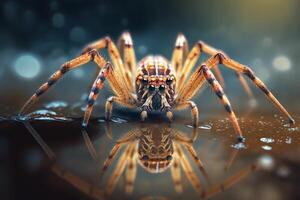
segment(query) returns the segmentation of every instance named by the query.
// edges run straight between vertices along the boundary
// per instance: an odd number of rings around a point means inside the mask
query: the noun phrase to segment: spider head
[[[169,103],[173,98],[175,94],[175,74],[171,66],[166,59],[160,56],[148,56],[141,61],[139,65],[138,71],[138,75],[136,79],[136,90],[138,99],[142,105],[144,103],[148,100],[151,104],[149,105],[150,109],[157,110],[161,109],[164,105],[165,98]]]
[[[147,128],[142,130],[142,134],[138,146],[138,158],[139,164],[149,172],[154,173],[159,173],[165,171],[169,167],[172,162],[173,158],[173,146],[169,129],[162,129],[158,127],[153,127],[151,128]]]

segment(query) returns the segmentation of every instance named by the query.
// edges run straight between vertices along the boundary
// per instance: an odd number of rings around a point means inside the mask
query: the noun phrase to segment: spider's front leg
[[[48,81],[41,86],[39,88],[23,106],[20,111],[19,114],[20,115],[24,114],[41,96],[42,95],[47,92],[50,88],[52,86],[68,72],[80,66],[89,62],[90,61],[94,61],[100,68],[104,67],[106,62],[104,58],[101,56],[99,54],[96,50],[90,50],[90,51],[83,54],[78,57],[71,60],[65,63],[51,76],[50,77]]]
[[[176,109],[178,110],[183,109],[189,107],[191,110],[192,124],[195,128],[196,127],[198,126],[199,112],[196,104],[192,101],[178,101],[176,104],[175,110]]]

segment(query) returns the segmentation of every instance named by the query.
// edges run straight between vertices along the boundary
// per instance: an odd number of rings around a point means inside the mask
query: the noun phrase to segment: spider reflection
[[[163,173],[170,170],[175,189],[175,191],[179,193],[183,192],[182,176],[181,172],[183,172],[191,185],[199,194],[202,198],[209,198],[239,182],[242,178],[246,177],[258,167],[257,163],[251,164],[231,175],[220,183],[216,184],[211,184],[202,163],[195,150],[193,145],[198,137],[197,129],[193,129],[190,135],[186,134],[181,131],[162,124],[154,125],[150,125],[144,124],[144,127],[137,128],[126,133],[119,139],[115,143],[107,158],[104,162],[100,179],[104,175],[111,166],[112,162],[117,158],[117,154],[120,154],[112,173],[105,184],[105,188],[100,187],[97,182],[84,180],[80,176],[70,171],[58,163],[55,158],[55,154],[28,122],[25,122],[25,126],[41,146],[51,161],[50,171],[93,199],[103,199],[109,197],[114,190],[119,181],[120,177],[125,174],[125,191],[128,195],[133,192],[138,166],[150,173]],[[83,131],[83,137],[88,150],[93,158],[96,160],[98,159],[97,153],[87,133]],[[235,160],[238,150],[232,149],[233,150],[227,163],[225,169],[229,168]],[[192,166],[197,165],[197,170],[199,170],[205,181],[202,181]],[[108,123],[107,130],[107,134],[111,136],[112,132]]]
[[[136,177],[137,163],[148,172],[153,173],[161,173],[170,168],[174,185],[177,192],[182,192],[181,175],[181,167],[192,186],[198,191],[202,193],[202,186],[200,181],[193,169],[185,152],[184,149],[186,150],[208,182],[208,177],[204,169],[201,161],[198,157],[192,143],[197,139],[197,129],[193,129],[191,137],[180,131],[160,124],[159,126],[153,125],[132,130],[128,132],[122,137],[116,141],[116,143],[110,153],[103,166],[103,173],[107,170],[115,157],[122,147],[124,147],[122,154],[117,162],[115,169],[107,184],[107,192],[111,193],[114,189],[120,177],[126,168],[126,180],[125,189],[126,193],[131,193],[133,190],[133,185]]]

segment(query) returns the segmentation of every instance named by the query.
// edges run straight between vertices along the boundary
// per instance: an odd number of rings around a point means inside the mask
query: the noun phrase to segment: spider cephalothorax
[[[94,103],[98,96],[100,90],[104,85],[104,81],[107,79],[115,95],[107,99],[105,109],[106,109],[105,116],[108,121],[111,118],[112,108],[114,102],[130,108],[137,108],[141,110],[141,119],[145,120],[149,111],[156,110],[164,112],[170,121],[173,117],[172,111],[190,107],[194,126],[198,125],[198,110],[196,104],[191,100],[207,81],[210,85],[227,112],[237,134],[239,141],[243,141],[242,133],[235,114],[227,97],[222,88],[223,79],[219,70],[218,65],[222,65],[235,71],[243,87],[251,97],[252,93],[243,75],[247,76],[266,96],[289,120],[290,124],[295,122],[291,116],[264,84],[253,72],[248,66],[241,64],[230,58],[221,51],[214,48],[201,41],[197,42],[189,52],[189,50],[186,38],[181,34],[178,35],[172,57],[170,62],[161,56],[148,56],[143,59],[137,65],[132,40],[129,33],[125,32],[120,36],[118,48],[109,37],[102,38],[86,47],[81,55],[74,59],[67,62],[49,78],[47,82],[43,84],[21,109],[20,114],[22,114],[43,94],[62,77],[69,71],[91,61],[95,62],[100,71],[92,87],[87,103],[86,109],[82,126],[86,128],[93,108]],[[196,68],[194,72],[190,75],[202,52],[212,56]],[[107,47],[112,63],[112,65],[100,55],[97,51]]]
[[[169,110],[174,99],[175,91],[175,73],[169,62],[161,56],[147,56],[139,62],[137,71],[136,86],[135,85],[136,91],[138,104],[142,109],[146,111],[157,110]]]

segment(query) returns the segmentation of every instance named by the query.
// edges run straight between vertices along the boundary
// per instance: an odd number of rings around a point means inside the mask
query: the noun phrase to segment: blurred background
[[[23,104],[49,76],[65,62],[79,55],[83,47],[89,43],[109,34],[115,42],[123,31],[131,31],[138,61],[148,54],[161,54],[170,59],[177,34],[181,32],[185,34],[191,48],[199,39],[224,51],[231,57],[244,64],[249,65],[293,115],[298,123],[292,127],[283,125],[286,121],[278,113],[272,104],[267,101],[264,95],[249,82],[258,101],[255,111],[250,117],[246,114],[249,109],[248,98],[232,71],[221,67],[225,80],[227,94],[239,118],[242,129],[247,139],[246,146],[235,146],[233,142],[234,134],[231,123],[224,117],[225,113],[216,96],[208,89],[195,98],[201,112],[200,121],[204,128],[200,130],[201,136],[194,146],[214,179],[214,184],[224,180],[222,174],[228,176],[237,172],[238,168],[250,163],[256,158],[271,166],[269,170],[254,175],[245,182],[238,183],[236,189],[232,189],[215,199],[253,199],[253,193],[256,199],[299,199],[299,137],[300,129],[299,125],[300,69],[298,65],[300,58],[300,22],[300,0],[207,0],[191,1],[170,0],[158,1],[122,0],[118,1],[106,0],[1,0],[0,5],[0,163],[0,199],[89,199],[88,195],[83,194],[51,172],[49,162],[41,148],[21,123],[10,119],[17,114]],[[33,126],[56,153],[59,164],[85,180],[92,183],[99,173],[99,163],[95,163],[91,158],[84,143],[80,130],[81,120],[86,97],[95,74],[95,65],[90,63],[69,73],[35,105],[30,112],[40,109],[40,113],[53,114],[63,114],[59,122],[47,117],[32,122]],[[169,173],[154,176],[139,169],[137,188],[134,198],[139,199],[145,191],[181,199],[185,197],[175,195]],[[115,142],[105,136],[103,121],[93,118],[88,131],[103,160]],[[130,116],[127,109],[114,110],[114,116],[120,116],[127,120],[117,118],[113,124],[114,140],[137,126],[125,121],[136,122],[138,118],[137,112]],[[101,93],[93,113],[94,117],[103,117],[103,106],[106,98],[113,94],[107,86]],[[180,119],[171,125],[190,133],[190,129],[184,125],[190,123],[189,111],[175,114],[175,119]],[[243,148],[233,165],[233,171],[224,173],[224,164],[235,149]],[[119,186],[113,198],[124,197],[123,189]],[[185,178],[186,194],[195,194]],[[152,118],[156,122],[166,120],[155,114]],[[104,49],[101,53],[107,58],[109,57]],[[79,120],[71,120],[67,117],[79,117]],[[198,63],[203,62],[207,57],[203,56]],[[154,192],[162,189],[164,193]]]
[[[299,110],[297,101],[300,87],[299,74],[300,70],[298,66],[300,45],[299,39],[300,29],[298,9],[300,2],[295,0],[239,0],[181,1],[177,0],[167,1],[114,1],[102,0],[94,1],[66,0],[62,1],[54,0],[37,1],[29,0],[3,0],[0,4],[1,11],[0,16],[1,29],[0,34],[0,76],[1,80],[0,89],[1,98],[0,103],[0,116],[10,116],[16,114],[23,104],[34,92],[62,63],[79,55],[85,45],[108,34],[116,41],[120,34],[125,30],[131,31],[138,60],[148,54],[161,54],[168,58],[171,56],[177,34],[182,31],[188,39],[190,47],[200,39],[215,47],[223,50],[234,59],[252,67],[256,73],[270,88],[282,103],[290,110]],[[71,72],[48,93],[44,95],[41,102],[49,102],[54,99],[64,101],[72,105],[83,101],[89,86],[93,81],[95,70],[95,64],[89,64]],[[247,97],[235,78],[234,73],[222,67],[226,82],[226,89],[233,105],[240,105],[239,110],[248,109],[244,102]],[[210,110],[216,107],[218,100],[212,95],[204,95],[196,100],[206,103],[199,109]],[[255,93],[259,100],[259,109],[272,110],[273,106],[263,99],[264,95],[253,87]],[[112,93],[105,91],[102,96],[107,97]],[[104,49],[101,53],[107,56]]]

